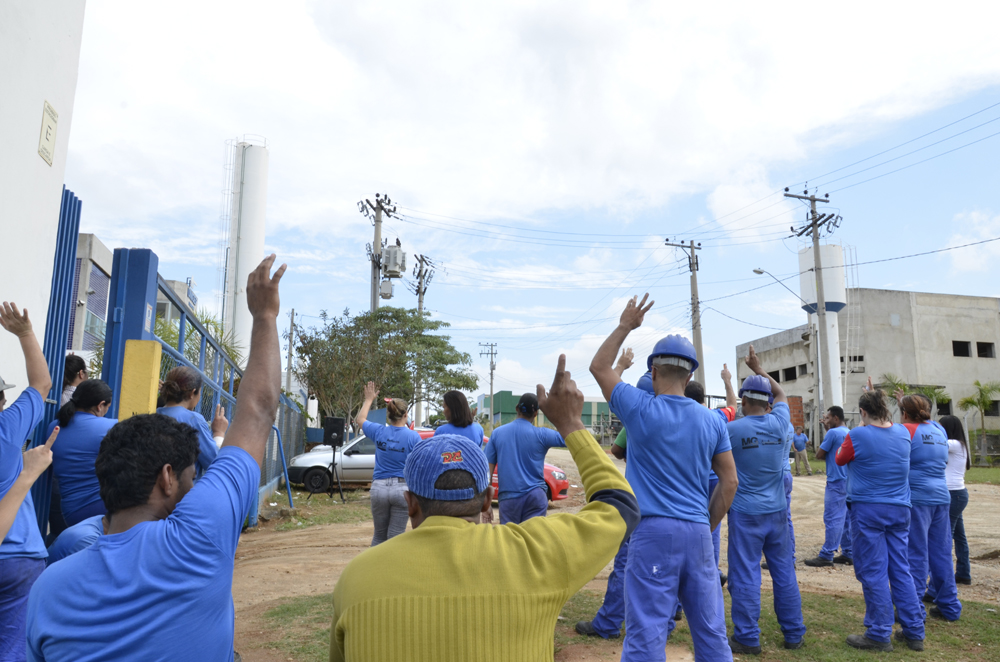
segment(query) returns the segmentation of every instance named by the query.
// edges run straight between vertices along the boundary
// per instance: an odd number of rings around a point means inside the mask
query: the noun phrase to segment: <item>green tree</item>
[[[901,378],[892,373],[884,373],[880,378],[878,386],[889,393],[889,404],[895,414],[897,407],[895,396],[898,391],[903,391],[904,395],[917,394],[927,397],[932,402],[931,416],[936,418],[938,404],[945,404],[953,400],[943,386],[916,386],[908,384]]]
[[[383,307],[374,311],[352,316],[348,309],[338,318],[321,313],[322,327],[299,330],[295,339],[299,361],[295,371],[298,378],[316,396],[320,411],[326,416],[342,415],[350,419],[361,409],[363,384],[374,380],[383,397],[399,397],[412,404],[414,393],[414,375],[420,371],[426,401],[439,400],[447,390],[473,391],[478,385],[477,377],[468,369],[472,357],[453,348],[448,336],[432,334],[449,325],[420,314],[414,309]]]
[[[981,454],[980,463],[985,464],[985,442],[986,436],[985,417],[988,410],[992,409],[994,396],[1000,394],[1000,381],[982,383],[978,379],[974,383],[975,393],[960,400],[958,405],[964,412],[974,408],[980,414],[981,430]]]

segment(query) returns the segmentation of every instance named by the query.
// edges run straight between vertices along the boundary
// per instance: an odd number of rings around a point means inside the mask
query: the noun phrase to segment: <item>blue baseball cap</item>
[[[459,501],[468,500],[483,492],[490,484],[488,460],[479,445],[462,436],[451,434],[445,434],[432,437],[417,444],[407,457],[404,470],[404,476],[408,491],[424,498],[445,501]],[[471,488],[444,490],[437,489],[434,484],[443,473],[454,469],[464,470],[472,474],[476,485],[475,489]]]

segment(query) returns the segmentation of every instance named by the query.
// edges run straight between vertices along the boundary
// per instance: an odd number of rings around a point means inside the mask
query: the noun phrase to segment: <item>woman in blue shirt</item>
[[[372,404],[379,393],[374,382],[368,382],[364,389],[364,401],[354,423],[376,446],[374,471],[370,494],[372,512],[375,530],[371,546],[375,546],[405,531],[408,520],[408,508],[403,494],[407,491],[403,473],[407,457],[413,448],[421,439],[418,433],[406,427],[408,404],[402,399],[386,398],[387,416],[387,426],[370,422],[366,420]]]
[[[179,366],[169,371],[160,388],[160,396],[165,406],[158,407],[157,412],[193,427],[199,433],[199,453],[196,462],[196,476],[200,477],[215,459],[229,424],[220,404],[216,408],[215,415],[210,428],[205,418],[198,410],[201,401],[203,381],[201,375],[194,369],[184,366]]]
[[[117,419],[105,418],[113,397],[112,391],[106,383],[97,379],[90,379],[77,385],[70,399],[58,412],[57,419],[49,425],[49,435],[57,424],[61,429],[58,443],[53,448],[53,470],[60,487],[62,513],[67,525],[72,526],[88,518],[105,514],[106,510],[100,494],[100,487],[96,474],[95,463],[101,443],[108,431],[117,423]]]
[[[909,564],[918,597],[929,593],[936,605],[929,609],[930,616],[953,622],[961,617],[962,606],[958,599],[952,555],[952,531],[950,515],[951,496],[947,486],[946,471],[948,460],[948,436],[938,423],[931,421],[931,403],[923,395],[897,395],[904,427],[910,432],[911,446],[909,482],[911,494],[911,520],[909,532]],[[928,590],[928,573],[932,582]]]
[[[480,424],[474,421],[469,404],[464,394],[459,391],[452,390],[443,395],[443,412],[447,423],[440,426],[435,430],[434,436],[450,434],[466,437],[478,445],[483,446],[484,431]]]
[[[862,426],[851,430],[837,451],[835,464],[847,467],[847,499],[849,503],[855,576],[862,584],[866,608],[865,618],[866,632],[862,635],[848,635],[847,644],[860,650],[893,651],[893,606],[897,611],[902,628],[894,637],[912,650],[923,650],[924,628],[924,611],[914,590],[908,562],[908,536],[910,524],[910,437],[905,427],[892,423],[883,391],[874,389],[869,378],[868,386],[859,401]]]

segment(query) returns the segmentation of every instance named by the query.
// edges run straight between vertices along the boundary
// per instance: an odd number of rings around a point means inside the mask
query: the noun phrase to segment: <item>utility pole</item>
[[[295,326],[295,311],[293,307],[291,311],[291,317],[288,343],[287,366],[286,372],[285,389],[286,393],[291,393],[291,379],[292,369],[293,349]]]
[[[489,421],[492,426],[494,422],[495,409],[494,404],[494,378],[496,350],[497,343],[479,343],[480,347],[488,348],[481,351],[480,356],[490,356],[490,414]]]
[[[381,229],[383,214],[390,219],[396,212],[396,207],[392,205],[390,198],[386,195],[376,194],[375,204],[367,199],[358,202],[360,213],[372,220],[374,227],[374,241],[368,248],[368,252],[371,263],[371,300],[370,309],[373,313],[378,308],[379,302],[381,278],[381,265],[383,244],[381,234]]]
[[[414,276],[418,280],[409,287],[418,296],[418,313],[422,320],[424,296],[434,274],[433,263],[429,258],[423,255],[416,255],[417,263],[414,267]],[[415,377],[415,412],[417,425],[422,424],[423,411],[422,402],[422,382],[419,373]]]
[[[699,262],[696,251],[701,249],[701,244],[691,240],[689,244],[679,243],[671,243],[668,238],[665,242],[666,246],[681,248],[687,256],[689,263],[692,306],[692,336],[699,363],[695,373],[694,379],[705,385],[704,353],[703,354],[697,275],[699,267]]]
[[[805,190],[803,195],[791,194],[786,186],[784,197],[809,201],[810,205],[809,223],[799,230],[792,229],[799,237],[811,231],[814,265],[815,284],[817,297],[817,310],[821,380],[821,392],[816,396],[821,414],[826,412],[825,402],[833,395],[832,370],[829,348],[828,328],[826,322],[826,305],[819,239],[819,230],[830,221],[834,221],[834,214],[820,215],[817,211],[817,202],[829,203],[829,193],[821,198],[809,194]],[[839,222],[838,216],[835,222]]]

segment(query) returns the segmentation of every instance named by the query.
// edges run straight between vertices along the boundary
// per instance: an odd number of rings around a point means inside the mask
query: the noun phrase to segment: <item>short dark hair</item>
[[[451,390],[444,394],[443,399],[449,410],[450,417],[448,422],[457,427],[462,428],[467,427],[473,423],[473,417],[466,397],[462,392],[455,390]]]
[[[418,502],[425,517],[436,516],[461,517],[473,517],[482,512],[483,502],[488,488],[470,499],[459,501],[451,501],[430,499],[411,492]],[[470,472],[460,469],[453,469],[442,473],[437,479],[434,486],[437,490],[475,489],[476,485],[475,479]]]
[[[691,380],[687,385],[684,393],[685,397],[694,400],[700,404],[704,404],[705,398],[705,393],[704,386],[699,382],[695,380]]]
[[[841,421],[845,421],[845,413],[842,407],[838,406],[832,406],[828,408],[828,413],[834,417]]]
[[[859,409],[863,410],[869,414],[873,419],[883,421],[889,421],[891,417],[886,401],[885,392],[881,389],[876,389],[871,391],[865,391],[859,399]]]
[[[147,504],[161,469],[169,464],[177,475],[195,463],[199,452],[198,432],[194,428],[162,414],[147,414],[133,416],[115,425],[103,439],[95,464],[96,473],[100,486],[100,494],[109,516],[126,509]]]
[[[654,362],[653,367],[657,368],[658,372],[665,378],[672,381],[680,381],[686,379],[691,373],[691,371],[684,367],[670,364],[655,364]]]

